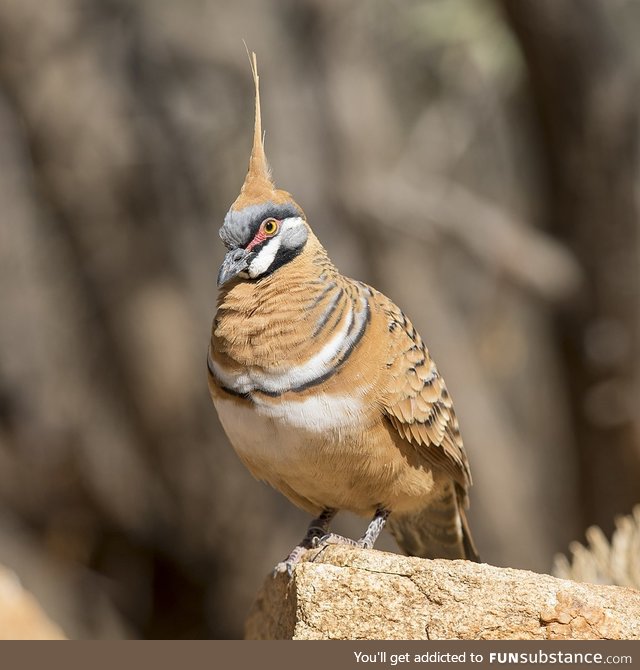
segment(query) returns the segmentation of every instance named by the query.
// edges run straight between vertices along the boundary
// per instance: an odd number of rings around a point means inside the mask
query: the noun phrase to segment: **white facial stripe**
[[[276,367],[271,369],[253,368],[246,368],[238,372],[227,369],[209,357],[209,366],[212,373],[222,386],[241,394],[246,394],[255,391],[278,394],[307,385],[329,372],[333,359],[346,352],[359,337],[368,317],[368,307],[365,295],[360,297],[360,309],[356,314],[351,305],[343,327],[317,354],[304,364],[283,370]]]
[[[267,272],[281,247],[294,249],[303,244],[306,239],[307,233],[304,223],[301,217],[288,217],[281,221],[279,233],[275,236],[267,241],[250,264],[248,269],[248,273],[251,278],[256,278]]]
[[[255,278],[261,275],[267,271],[273,262],[278,251],[281,245],[281,238],[277,236],[268,240],[268,241],[249,265],[248,269],[248,273],[251,278]]]

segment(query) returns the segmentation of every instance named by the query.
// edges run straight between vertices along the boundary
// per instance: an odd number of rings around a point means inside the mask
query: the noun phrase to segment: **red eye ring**
[[[278,232],[279,226],[279,221],[273,218],[268,218],[261,224],[261,228],[263,232],[266,236],[270,237],[274,235]]]
[[[274,218],[268,218],[263,221],[258,231],[252,241],[246,246],[245,250],[249,252],[256,246],[277,233],[279,229],[280,221]]]

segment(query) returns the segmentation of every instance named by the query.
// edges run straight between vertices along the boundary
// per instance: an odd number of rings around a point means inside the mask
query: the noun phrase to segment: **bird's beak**
[[[217,286],[220,287],[236,276],[248,267],[248,258],[251,254],[242,248],[236,248],[227,253],[220,267],[217,280]]]

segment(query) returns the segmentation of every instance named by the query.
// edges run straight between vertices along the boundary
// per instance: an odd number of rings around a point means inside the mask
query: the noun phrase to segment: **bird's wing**
[[[388,375],[384,402],[384,410],[391,424],[400,435],[417,448],[421,456],[432,465],[448,472],[465,493],[471,482],[470,472],[459,429],[458,421],[447,388],[419,334],[401,310],[385,297],[382,307],[388,320],[388,328],[391,342],[386,366]]]

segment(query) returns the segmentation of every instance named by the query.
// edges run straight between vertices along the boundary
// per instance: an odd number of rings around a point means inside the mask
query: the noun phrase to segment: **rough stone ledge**
[[[640,592],[629,588],[579,583],[542,574],[463,561],[427,560],[368,550],[334,546],[309,552],[296,568],[291,579],[284,575],[268,576],[251,610],[246,624],[245,637],[251,639],[640,639]]]

